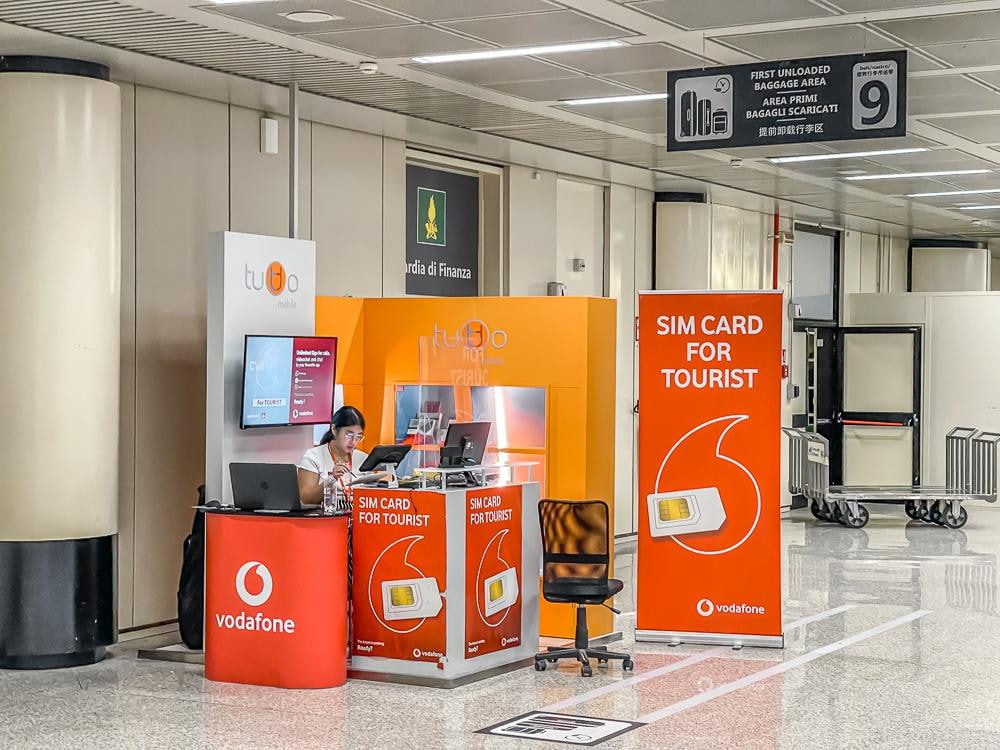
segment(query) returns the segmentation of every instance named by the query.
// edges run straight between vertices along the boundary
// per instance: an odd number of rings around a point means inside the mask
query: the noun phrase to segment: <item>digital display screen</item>
[[[241,428],[328,424],[333,411],[336,362],[337,339],[333,337],[304,337],[247,335],[245,342]]]

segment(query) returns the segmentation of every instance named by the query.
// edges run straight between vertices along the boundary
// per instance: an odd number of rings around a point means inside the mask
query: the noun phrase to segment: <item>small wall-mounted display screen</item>
[[[328,424],[333,410],[336,364],[337,339],[333,337],[307,337],[246,335],[245,342],[241,428]]]

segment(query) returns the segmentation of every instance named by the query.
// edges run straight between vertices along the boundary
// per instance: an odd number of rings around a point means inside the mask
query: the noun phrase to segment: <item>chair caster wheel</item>
[[[547,666],[547,662],[543,660],[541,661],[536,661],[534,667],[535,665],[535,670],[540,672],[546,670]]]
[[[627,659],[623,661],[622,666],[623,671],[630,672],[634,671],[634,663],[631,659]]]
[[[589,677],[593,676],[593,670],[592,666],[588,665],[583,665],[581,668],[581,673],[583,677]]]

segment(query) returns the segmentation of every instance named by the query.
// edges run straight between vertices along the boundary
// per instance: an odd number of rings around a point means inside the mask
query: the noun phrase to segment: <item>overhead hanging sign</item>
[[[906,88],[907,60],[905,51],[832,56],[668,72],[667,129],[668,151],[724,148],[904,136],[906,132]]]
[[[779,646],[783,643],[781,614],[780,463],[782,296],[780,292],[648,293],[639,296],[639,518],[636,640],[673,641]]]

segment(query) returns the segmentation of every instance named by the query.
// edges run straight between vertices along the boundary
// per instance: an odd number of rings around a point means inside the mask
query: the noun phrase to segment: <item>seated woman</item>
[[[323,488],[320,480],[323,475],[329,473],[344,487],[354,477],[368,454],[355,448],[363,441],[365,425],[364,417],[359,410],[351,406],[344,406],[333,414],[330,427],[318,446],[309,449],[302,457],[298,465],[298,482],[301,503],[313,505],[320,504],[323,498]]]

